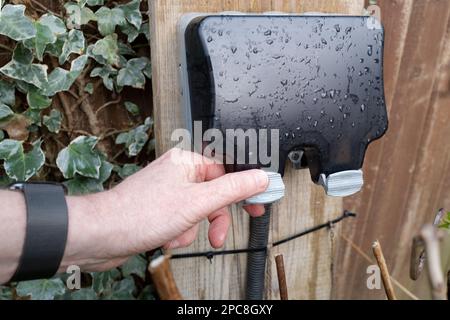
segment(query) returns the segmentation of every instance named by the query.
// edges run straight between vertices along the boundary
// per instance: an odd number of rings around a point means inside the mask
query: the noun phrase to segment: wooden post
[[[217,12],[234,10],[248,12],[280,11],[300,13],[310,11],[359,15],[362,11],[365,0],[149,0],[151,28],[151,46],[156,144],[156,151],[159,156],[173,146],[170,137],[174,129],[183,127],[182,114],[180,104],[180,89],[178,81],[176,25],[181,15],[188,12]],[[286,186],[286,197],[274,207],[271,224],[271,241],[280,239],[311,226],[322,223],[342,213],[342,200],[325,196],[323,189],[314,185],[307,170],[295,171],[288,165],[284,179]],[[172,260],[172,268],[177,283],[183,296],[187,299],[240,299],[244,297],[246,258],[245,254],[215,257],[211,263],[202,258]],[[284,253],[292,263],[285,267],[290,279],[290,294],[292,299],[326,299],[331,297],[331,268],[330,243],[326,231],[320,231],[276,248],[274,254]],[[225,244],[225,249],[235,249],[246,248],[248,243],[248,216],[234,205],[232,211],[232,228]],[[276,284],[275,265],[272,257],[267,266],[266,295],[267,299],[278,299],[279,295]],[[208,240],[207,225],[203,224],[200,229],[198,240],[191,247],[179,251],[183,252],[206,251],[211,250]]]

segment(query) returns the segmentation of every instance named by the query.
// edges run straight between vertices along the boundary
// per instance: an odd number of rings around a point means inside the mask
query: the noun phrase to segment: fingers
[[[245,205],[244,208],[252,217],[258,217],[262,216],[265,212],[265,210],[264,205]]]
[[[175,239],[171,241],[164,246],[164,249],[174,249],[179,248],[186,247],[192,244],[196,238],[198,233],[199,226],[197,223],[196,225]]]
[[[231,218],[230,213],[227,207],[226,207],[217,211],[209,216],[208,219],[210,223],[208,234],[209,239],[210,243],[213,248],[219,248],[223,246],[231,223]]]
[[[248,198],[265,191],[268,185],[268,176],[263,170],[249,170],[241,172],[227,174],[213,180],[195,185],[193,187],[193,195],[198,194],[200,200],[204,195],[208,195],[208,197],[199,203],[200,209],[198,213],[200,219],[208,216],[211,212],[215,212],[220,209]]]

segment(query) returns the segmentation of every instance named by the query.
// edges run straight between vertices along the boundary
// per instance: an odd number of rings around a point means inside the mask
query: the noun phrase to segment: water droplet
[[[238,77],[234,77],[233,80],[237,82],[238,81],[241,79]]]
[[[352,122],[352,127],[355,127],[355,122]]]
[[[362,104],[361,107],[361,111],[364,112],[366,108],[365,104]]]
[[[313,127],[317,127],[318,123],[318,121],[316,120],[313,125]]]
[[[316,98],[314,98],[313,101],[315,104],[317,103],[318,99]]]
[[[334,99],[335,94],[335,90],[330,90],[329,93],[331,99]]]
[[[231,48],[232,53],[235,54],[237,50],[237,47],[233,46]]]
[[[364,70],[364,71],[366,74],[371,70],[367,67],[365,67]]]
[[[239,101],[239,98],[235,98],[235,99],[224,100],[228,103],[235,103]]]
[[[281,118],[281,116],[280,112],[276,112],[276,116],[279,118]]]
[[[326,98],[327,97],[327,93],[326,92],[322,92],[321,95],[322,98]]]
[[[267,44],[272,45],[274,41],[272,39],[268,39],[266,42]]]
[[[339,105],[338,108],[340,112],[343,112],[343,106],[341,105]]]
[[[243,106],[243,110],[247,110],[248,108],[248,106]]]
[[[218,30],[218,34],[219,36],[223,36],[223,30]]]
[[[380,60],[377,58],[374,60],[376,64],[379,64]]]
[[[321,40],[322,44],[327,45],[327,41],[323,38]]]
[[[288,80],[282,80],[281,83],[284,87],[285,86],[288,84]]]
[[[362,58],[360,58],[360,63],[364,63],[364,59]]]
[[[264,32],[265,37],[266,36],[270,36],[272,33],[272,31],[270,30],[268,30]]]
[[[289,138],[289,133],[285,133],[285,137],[288,138]]]
[[[299,131],[302,129],[299,127],[297,127],[296,130]]]
[[[249,64],[247,66],[247,70],[251,70],[252,66],[253,65]]]
[[[310,117],[309,115],[307,118],[308,121],[311,121],[312,119],[311,115]]]
[[[336,32],[340,32],[341,30],[339,23],[338,25],[337,23],[334,27],[336,31]]]
[[[348,34],[352,31],[352,27],[348,27],[345,29],[345,33]]]
[[[329,122],[332,123],[334,123],[334,118],[332,118],[334,117],[330,118]]]
[[[253,53],[256,54],[260,51],[257,50],[259,49],[255,47],[254,49],[253,47]]]
[[[372,56],[373,52],[373,46],[371,45],[368,46],[368,51],[367,52],[368,56]]]
[[[207,42],[212,42],[213,40],[212,36],[210,36],[207,38]]]

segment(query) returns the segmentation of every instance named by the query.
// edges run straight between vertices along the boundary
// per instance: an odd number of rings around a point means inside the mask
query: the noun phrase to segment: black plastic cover
[[[203,129],[218,128],[224,132],[228,129],[268,128],[280,130],[280,174],[284,173],[285,162],[291,150],[304,150],[313,180],[317,182],[321,173],[328,175],[336,172],[361,169],[368,144],[384,134],[388,125],[383,86],[383,50],[384,34],[383,29],[369,28],[368,16],[285,16],[243,15],[239,16],[211,16],[195,18],[188,26],[185,36],[192,120],[203,120]],[[231,170],[242,170],[245,166],[236,166]]]

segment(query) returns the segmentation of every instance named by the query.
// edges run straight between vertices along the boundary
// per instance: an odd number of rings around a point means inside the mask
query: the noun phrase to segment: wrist
[[[110,257],[109,247],[112,243],[110,238],[113,231],[114,223],[108,223],[107,213],[108,203],[105,198],[107,198],[106,192],[83,196],[69,196],[65,198],[68,206],[69,223],[66,247],[63,259],[58,272],[65,272],[70,265],[77,265],[83,270],[90,271],[94,271],[97,265],[105,263]]]

